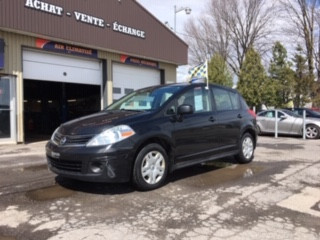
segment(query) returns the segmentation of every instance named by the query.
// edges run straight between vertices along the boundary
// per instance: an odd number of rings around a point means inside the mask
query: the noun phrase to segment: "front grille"
[[[77,135],[73,136],[69,135],[63,135],[57,132],[54,136],[54,141],[57,145],[70,146],[75,145],[77,146],[82,145],[82,146],[86,144],[94,135]],[[64,138],[66,138],[64,142],[62,142],[60,141]]]
[[[59,170],[72,172],[76,172],[81,173],[82,167],[82,162],[80,161],[70,161],[48,157],[48,160],[51,166]]]

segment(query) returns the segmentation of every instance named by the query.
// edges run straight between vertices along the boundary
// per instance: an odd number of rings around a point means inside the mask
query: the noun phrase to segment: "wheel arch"
[[[242,132],[240,136],[239,142],[239,144],[244,134],[249,133],[253,138],[254,143],[254,147],[256,147],[257,143],[257,130],[254,129],[250,127],[246,128],[245,128]]]
[[[134,159],[132,163],[132,170],[135,163],[137,156],[142,149],[146,146],[153,143],[159,144],[166,152],[168,157],[169,165],[169,171],[170,173],[172,168],[173,162],[173,147],[171,143],[170,144],[170,140],[165,137],[161,136],[150,136],[139,143],[138,147],[137,147],[134,155]]]

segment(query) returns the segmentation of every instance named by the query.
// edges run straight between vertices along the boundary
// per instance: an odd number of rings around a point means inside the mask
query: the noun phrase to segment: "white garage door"
[[[112,69],[113,73],[113,99],[116,100],[134,90],[146,87],[160,84],[160,71],[156,69],[152,69],[143,67],[139,67],[122,64],[117,63],[113,63]]]
[[[85,58],[79,58],[54,54],[43,52],[28,50],[23,50],[23,79],[40,80],[62,82],[75,83],[97,85],[102,85],[102,69],[101,65],[99,61]]]

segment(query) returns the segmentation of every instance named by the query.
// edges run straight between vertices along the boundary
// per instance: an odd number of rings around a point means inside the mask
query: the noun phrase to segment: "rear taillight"
[[[248,113],[255,118],[256,118],[256,114],[253,110],[249,109],[248,108]]]

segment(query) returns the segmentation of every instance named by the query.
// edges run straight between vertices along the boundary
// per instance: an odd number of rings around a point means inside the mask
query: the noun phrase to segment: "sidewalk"
[[[38,142],[29,143],[25,144],[9,145],[0,145],[0,169],[8,167],[23,166],[29,166],[42,164],[46,163],[45,150],[45,146],[47,142],[48,141],[40,141]]]

